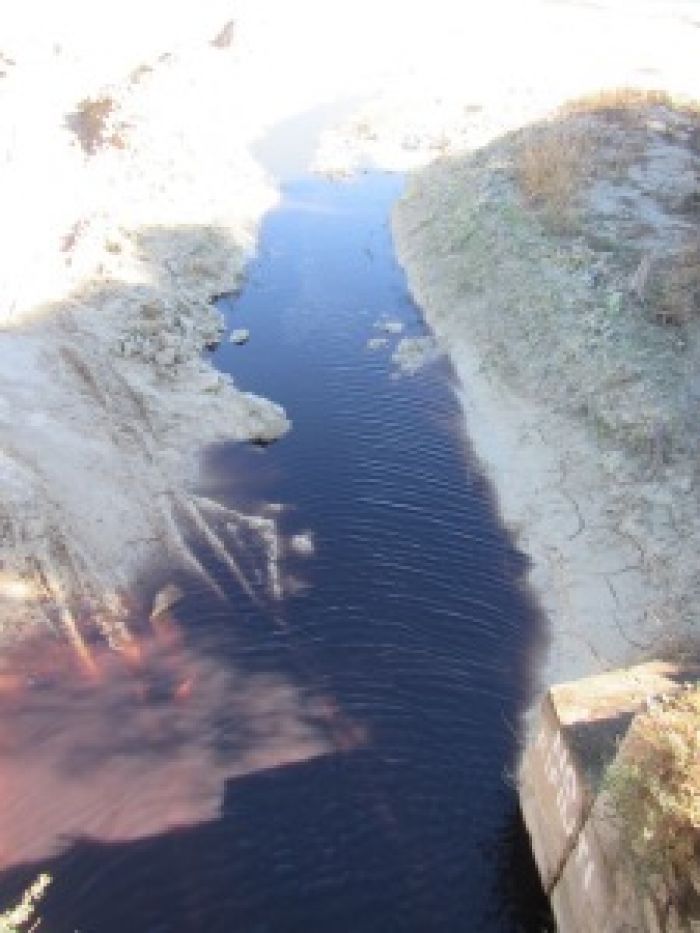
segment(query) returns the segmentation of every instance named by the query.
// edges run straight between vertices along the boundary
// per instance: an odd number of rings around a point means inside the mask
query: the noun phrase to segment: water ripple
[[[528,676],[540,620],[521,583],[525,562],[500,527],[485,480],[464,461],[461,419],[445,363],[410,378],[394,378],[389,348],[372,354],[365,348],[379,318],[399,320],[408,336],[424,332],[392,253],[386,218],[401,179],[374,175],[346,184],[307,180],[291,186],[286,204],[269,216],[246,291],[227,308],[230,326],[250,328],[252,340],[243,348],[223,342],[215,360],[244,388],[282,401],[294,420],[294,430],[265,452],[230,445],[211,452],[206,494],[244,514],[256,513],[267,499],[283,504],[273,521],[282,546],[279,570],[287,600],[271,599],[261,570],[253,601],[238,588],[219,556],[202,543],[198,556],[226,594],[222,601],[195,580],[181,579],[185,594],[170,628],[143,637],[143,663],[135,670],[98,656],[101,683],[88,686],[53,682],[27,699],[8,733],[22,754],[3,776],[26,819],[8,820],[28,864],[3,876],[9,901],[35,867],[49,868],[55,878],[45,902],[45,925],[55,933],[75,930],[232,933],[471,933],[541,933],[547,914],[515,813],[514,790],[503,780],[516,755],[518,717],[529,695]],[[299,554],[287,546],[293,534],[312,532],[313,553]],[[33,783],[46,791],[35,813],[25,792]],[[73,711],[57,730],[55,710]]]

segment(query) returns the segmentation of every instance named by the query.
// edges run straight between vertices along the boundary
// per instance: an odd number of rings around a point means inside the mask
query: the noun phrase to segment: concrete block
[[[603,773],[615,758],[632,719],[649,698],[678,691],[684,682],[700,678],[700,666],[655,662],[615,671],[552,687],[542,702],[534,733],[523,754],[519,775],[521,807],[545,891],[549,894],[561,933],[621,933],[625,931],[652,931],[654,926],[649,912],[640,900],[621,859],[616,831],[610,820],[610,810],[598,789]]]

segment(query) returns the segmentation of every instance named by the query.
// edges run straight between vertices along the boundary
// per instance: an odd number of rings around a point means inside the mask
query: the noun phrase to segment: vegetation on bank
[[[673,100],[662,92],[631,92],[623,89],[572,102],[545,120],[524,127],[474,151],[440,159],[412,179],[397,209],[400,253],[431,326],[447,345],[468,345],[486,373],[540,410],[541,433],[565,423],[582,430],[590,463],[587,475],[597,471],[596,487],[605,498],[604,514],[579,515],[578,538],[605,524],[616,541],[622,538],[640,557],[625,562],[625,572],[637,572],[652,596],[624,626],[631,656],[610,658],[612,663],[697,651],[700,568],[690,557],[700,543],[700,106]],[[570,497],[584,481],[574,451],[561,451],[562,480]],[[615,580],[610,581],[613,603],[626,612]],[[629,576],[621,581],[632,605],[635,597]],[[547,555],[552,541],[541,544]],[[607,585],[599,575],[594,585]]]
[[[608,325],[601,327],[602,342],[615,361],[603,384],[602,404],[610,406],[604,416],[614,429],[602,435],[648,456],[650,472],[657,479],[671,461],[687,459],[694,487],[700,478],[697,455],[700,444],[700,364],[700,103],[674,100],[667,92],[624,88],[601,92],[565,105],[549,120],[518,135],[513,158],[514,174],[525,210],[560,244],[584,243],[605,260],[599,266],[599,283],[614,282],[601,306]],[[649,702],[647,711],[636,717],[619,754],[607,774],[604,786],[623,852],[639,889],[653,909],[661,928],[684,930],[700,918],[700,685],[689,686],[679,694]],[[644,406],[627,407],[624,425],[614,420],[622,405],[611,405],[605,391],[617,372],[623,385],[632,383],[630,364],[637,357],[637,377],[645,388],[668,381],[665,396],[657,392],[655,412],[647,418]],[[657,357],[652,351],[655,343],[663,348]]]
[[[656,193],[662,210],[676,217],[675,231],[658,230],[659,241],[669,232],[671,243],[648,242],[631,279],[629,289],[655,322],[679,326],[689,325],[700,313],[700,229],[697,222],[700,211],[700,177],[694,164],[700,151],[700,102],[675,99],[665,91],[642,91],[631,87],[600,92],[565,104],[552,119],[535,128],[522,141],[516,156],[517,181],[526,201],[552,229],[573,234],[586,231],[583,219],[586,189],[601,180],[629,188],[629,173],[647,167],[649,145],[655,133],[668,144],[686,149],[690,186],[680,195],[665,197],[663,189],[673,185],[670,179],[662,181]],[[628,192],[629,208],[637,192]],[[644,224],[643,211],[639,211],[640,224]]]
[[[417,224],[415,247],[435,250],[434,273],[456,320],[447,325],[467,332],[480,353],[518,392],[545,400],[558,410],[585,420],[600,440],[633,455],[642,473],[659,474],[670,461],[682,466],[684,484],[694,486],[700,479],[700,422],[697,416],[700,386],[700,109],[671,102],[663,93],[617,91],[567,104],[548,120],[518,130],[473,153],[438,161],[408,185]]]
[[[626,857],[634,878],[643,894],[655,905],[664,930],[672,917],[675,928],[684,929],[692,920],[700,921],[700,684],[674,695],[649,702],[647,710],[635,718],[618,757],[608,771],[603,787],[610,802],[609,811],[620,837],[621,851]]]
[[[551,117],[508,134],[477,150],[437,161],[413,179],[396,212],[400,252],[431,325],[448,346],[466,349],[490,382],[532,405],[533,421],[522,429],[526,453],[531,430],[553,454],[554,470],[541,479],[532,503],[508,503],[508,517],[528,530],[527,546],[550,598],[554,638],[574,656],[590,648],[592,658],[572,663],[616,666],[651,657],[697,657],[699,649],[700,549],[700,104],[675,99],[662,91],[646,92],[622,88],[593,95],[563,106]],[[639,721],[628,741],[636,756],[624,755],[610,773],[608,792],[616,801],[622,846],[664,912],[693,917],[699,897],[700,694],[697,689],[660,703]],[[573,528],[557,520],[568,503],[576,514]],[[662,904],[656,895],[664,878],[672,894]],[[597,601],[597,591],[607,588],[612,599]],[[590,606],[604,606],[600,624]]]

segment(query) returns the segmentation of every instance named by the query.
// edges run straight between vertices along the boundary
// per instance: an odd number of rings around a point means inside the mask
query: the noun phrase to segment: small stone
[[[315,547],[313,537],[311,532],[307,531],[302,533],[297,533],[290,538],[289,545],[291,550],[301,555],[310,555],[314,553]]]
[[[232,330],[229,339],[231,342],[237,345],[242,345],[248,342],[250,338],[250,330],[243,328]]]
[[[403,331],[404,325],[400,321],[392,320],[380,320],[375,323],[375,328],[380,330],[388,334],[398,334]]]

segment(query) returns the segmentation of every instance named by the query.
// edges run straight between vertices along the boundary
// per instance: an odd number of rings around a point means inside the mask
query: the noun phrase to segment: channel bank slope
[[[316,165],[340,174],[367,162],[381,168],[412,169],[490,141],[592,86],[659,81],[677,90],[696,79],[697,16],[685,0],[601,3],[497,0],[475,14],[470,3],[382,4],[359,0],[343,9],[320,1],[213,0],[202,7],[130,0],[112,6],[77,0],[52,5],[29,0],[0,9],[0,238],[4,259],[0,276],[0,480],[3,486],[0,529],[0,641],[12,641],[47,623],[80,642],[74,619],[95,620],[112,645],[122,637],[120,595],[155,564],[194,566],[186,543],[195,534],[209,539],[221,511],[195,497],[201,451],[213,440],[271,439],[290,427],[282,409],[219,377],[201,352],[223,336],[211,296],[238,288],[261,218],[279,197],[276,186],[251,154],[256,141],[281,122],[340,100],[353,116],[323,136]],[[615,538],[624,552],[604,588],[570,581],[572,563],[558,564],[560,550],[543,530],[543,557],[538,557],[533,521],[523,514],[542,594],[566,593],[582,614],[578,592],[587,593],[586,626],[574,626],[579,643],[614,605],[623,625],[628,601],[669,608],[664,599],[650,604],[637,593],[649,574],[626,569],[638,560],[634,529]],[[437,287],[425,274],[434,240],[407,229],[435,207],[421,180],[406,204],[402,253],[431,320],[442,334]],[[550,510],[578,550],[590,549],[595,520],[586,518],[585,536],[563,485]],[[559,457],[528,471],[520,444],[518,482],[527,484],[527,498],[503,491],[503,496],[534,505],[530,483],[559,468]],[[456,325],[450,329],[455,357],[465,362],[477,348]],[[494,439],[471,417],[469,429],[483,452]],[[501,418],[498,435],[505,446],[506,409],[493,403]],[[528,421],[508,415],[518,436]],[[674,560],[668,574],[691,572]],[[533,436],[547,425],[534,417]],[[688,598],[686,582],[673,600]]]
[[[282,408],[244,392],[216,372],[201,354],[222,337],[222,319],[210,299],[238,287],[259,218],[277,196],[245,147],[258,124],[240,107],[238,132],[227,120],[228,110],[217,90],[234,80],[241,59],[224,42],[211,45],[226,22],[226,4],[214,4],[201,17],[169,10],[165,19],[126,3],[119,11],[75,2],[50,8],[35,4],[4,11],[0,52],[0,125],[3,144],[0,303],[0,480],[3,486],[0,597],[0,635],[9,642],[48,625],[77,643],[101,632],[115,648],[124,636],[122,595],[155,560],[199,570],[185,540],[194,533],[208,533],[210,518],[192,492],[201,446],[226,439],[274,439],[289,427]]]
[[[551,623],[551,644],[541,680],[544,685],[647,657],[697,651],[699,628],[700,454],[700,243],[698,227],[700,188],[700,113],[664,95],[630,90],[593,95],[469,154],[441,159],[414,177],[393,215],[396,243],[412,289],[434,331],[451,356],[460,379],[469,436],[496,487],[505,520],[532,561],[530,579]]]

